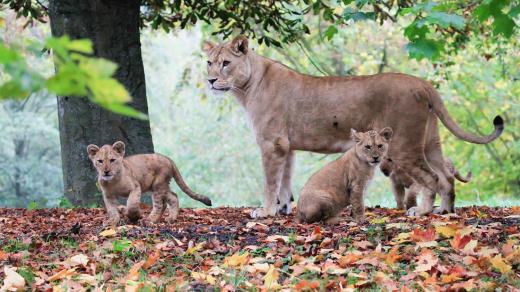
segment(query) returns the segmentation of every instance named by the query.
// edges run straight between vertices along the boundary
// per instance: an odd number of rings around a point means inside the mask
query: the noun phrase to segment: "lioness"
[[[354,219],[359,222],[364,221],[364,195],[366,187],[373,176],[375,167],[387,153],[389,142],[392,136],[392,128],[385,128],[378,132],[373,130],[361,133],[351,130],[351,137],[357,144],[338,159],[328,164],[310,178],[302,190],[297,206],[297,217],[300,221],[311,223],[323,220],[327,223],[334,224],[338,222],[338,215],[342,209],[351,204]]]
[[[417,196],[421,191],[422,187],[418,184],[407,174],[405,170],[396,165],[391,159],[385,158],[380,165],[380,169],[385,175],[390,177],[394,189],[393,190],[398,210],[399,209],[403,209],[408,210],[417,206],[416,200]],[[464,178],[455,167],[451,159],[447,158],[444,158],[444,164],[447,171],[451,174],[448,178],[451,185],[452,183],[452,201],[455,197],[454,178],[464,183],[470,182],[472,175],[471,170]],[[449,211],[454,212],[454,209]]]
[[[169,208],[169,215],[166,220],[171,224],[177,218],[179,207],[177,195],[169,189],[169,184],[172,176],[181,189],[192,198],[211,207],[211,201],[208,197],[195,193],[187,186],[173,161],[167,157],[159,154],[141,154],[125,157],[125,143],[118,141],[111,145],[105,145],[101,147],[91,144],[87,146],[88,155],[98,173],[98,182],[102,192],[109,219],[104,225],[117,225],[120,220],[117,197],[128,197],[125,213],[131,221],[136,222],[140,217],[139,207],[142,192],[153,191],[152,198],[153,206],[148,220],[154,223],[158,221],[164,212],[167,204]]]
[[[344,152],[353,145],[348,133],[353,128],[363,131],[373,128],[391,127],[395,134],[388,153],[399,166],[405,168],[415,180],[425,188],[427,197],[433,197],[437,191],[442,197],[441,212],[450,209],[452,202],[447,198],[451,188],[445,171],[437,123],[438,118],[455,136],[472,143],[486,144],[496,139],[503,131],[504,123],[500,115],[494,118],[494,132],[487,136],[479,136],[465,131],[451,118],[436,90],[426,81],[404,74],[391,73],[354,77],[316,77],[298,73],[284,65],[259,55],[249,49],[247,37],[239,36],[227,43],[217,44],[206,41],[202,47],[207,55],[208,84],[213,92],[232,92],[244,108],[250,121],[261,151],[265,180],[263,207],[254,210],[251,214],[252,218],[272,216],[279,212],[290,213],[291,179],[294,149],[324,153]],[[415,212],[420,215],[432,212],[433,204],[426,204],[431,200],[422,200],[426,203]]]

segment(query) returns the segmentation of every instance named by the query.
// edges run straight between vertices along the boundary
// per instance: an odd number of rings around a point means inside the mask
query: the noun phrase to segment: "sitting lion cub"
[[[330,163],[313,175],[303,188],[297,206],[297,212],[298,220],[309,223],[324,221],[329,224],[335,224],[340,219],[336,216],[348,205],[352,203],[353,216],[356,221],[360,222],[364,221],[364,194],[366,187],[374,172],[375,167],[387,153],[388,145],[393,133],[391,128],[387,127],[378,132],[372,130],[361,133],[351,129],[351,135],[356,145],[338,159]]]
[[[105,145],[100,148],[92,144],[87,147],[89,157],[98,173],[98,182],[102,192],[109,219],[105,224],[112,225],[117,225],[120,220],[117,197],[128,197],[125,212],[130,220],[134,222],[140,218],[139,206],[142,192],[153,191],[152,197],[153,207],[148,220],[154,223],[158,221],[164,212],[167,204],[169,208],[169,215],[166,222],[172,223],[177,218],[179,206],[177,195],[170,190],[169,185],[172,176],[182,190],[191,197],[211,207],[211,200],[205,196],[193,192],[185,183],[179,171],[173,161],[167,157],[159,154],[143,154],[135,155],[124,158],[125,152],[125,144],[119,140],[112,145]]]

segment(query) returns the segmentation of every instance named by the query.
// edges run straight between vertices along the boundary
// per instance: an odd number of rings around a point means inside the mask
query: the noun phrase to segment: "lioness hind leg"
[[[418,184],[417,183],[413,183],[408,190],[405,195],[404,202],[406,209],[409,209],[413,207],[417,206],[417,197],[421,191],[422,187]]]
[[[167,193],[166,200],[168,207],[168,212],[169,210],[168,216],[165,220],[169,223],[174,223],[178,216],[179,212],[179,203],[178,198],[176,193],[170,191],[170,192]]]
[[[393,194],[396,201],[397,209],[405,210],[405,205],[404,201],[405,197],[405,188],[403,184],[393,176],[391,174],[390,178],[392,187]]]

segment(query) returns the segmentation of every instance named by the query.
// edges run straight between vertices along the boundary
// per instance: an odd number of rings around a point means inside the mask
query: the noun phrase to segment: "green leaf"
[[[80,39],[78,40],[71,40],[73,41],[68,40],[65,42],[65,47],[69,50],[83,53],[87,54],[91,54],[93,53],[92,42],[90,39]]]
[[[410,40],[420,39],[421,38],[425,38],[427,33],[429,32],[429,28],[425,25],[419,22],[415,21],[414,22],[405,28],[404,33],[406,37]]]
[[[443,44],[438,41],[436,41],[429,39],[418,39],[409,43],[406,47],[408,51],[411,58],[419,60],[426,58],[431,60],[435,60],[439,57],[441,52],[443,49]]]
[[[5,64],[14,62],[20,60],[21,58],[20,54],[14,50],[6,47],[3,43],[0,43],[0,64]]]
[[[80,61],[79,68],[87,75],[92,77],[93,76],[104,78],[108,78],[112,76],[116,72],[117,68],[117,64],[111,61],[105,59],[97,58],[87,58],[83,56],[78,56],[81,58]]]
[[[113,112],[124,115],[128,116],[142,120],[148,120],[148,116],[146,114],[142,113],[135,109],[129,106],[122,104],[112,103],[108,104],[104,104],[100,103],[101,106]]]
[[[445,28],[452,26],[461,29],[464,27],[465,19],[461,16],[454,14],[450,14],[443,12],[433,12],[427,16],[426,20],[431,23],[435,23]]]
[[[120,84],[117,80],[113,79],[107,79],[95,78],[91,80],[90,79],[87,85],[89,90],[93,96],[93,100],[98,103],[102,104],[119,103],[125,103],[131,101],[131,97],[123,85]]]
[[[30,93],[30,91],[24,88],[23,87],[18,80],[11,80],[4,83],[0,86],[0,99],[22,99],[27,97]]]
[[[496,36],[497,35],[501,34],[508,38],[513,34],[514,27],[516,26],[515,22],[507,15],[502,13],[499,14],[494,16],[493,28],[493,32]]]
[[[330,25],[324,33],[325,37],[329,40],[331,40],[333,36],[337,33],[338,33],[338,30],[335,25]]]

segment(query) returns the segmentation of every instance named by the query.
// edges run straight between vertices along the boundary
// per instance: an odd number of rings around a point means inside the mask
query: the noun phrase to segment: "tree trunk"
[[[148,113],[145,85],[145,79],[141,53],[139,28],[140,0],[80,0],[50,0],[49,13],[53,36],[69,35],[71,39],[88,38],[92,40],[96,56],[105,58],[117,63],[119,67],[114,77],[126,87],[133,99],[131,106],[144,113]],[[96,185],[96,174],[87,155],[86,148],[89,143],[98,145],[111,144],[118,140],[124,141],[127,146],[126,154],[153,153],[153,146],[149,122],[122,116],[109,112],[81,97],[58,96],[59,125],[65,197],[74,204],[85,206],[101,202],[100,192]]]

